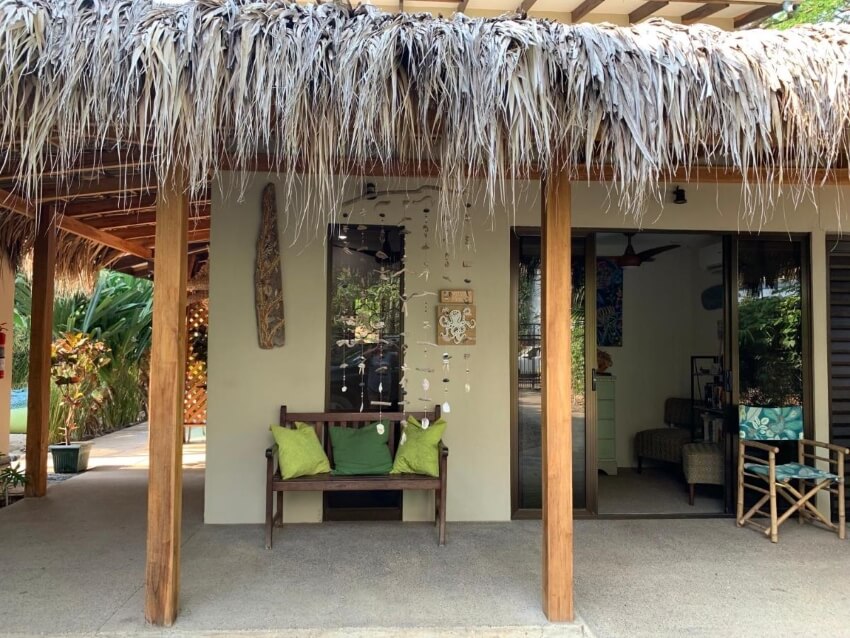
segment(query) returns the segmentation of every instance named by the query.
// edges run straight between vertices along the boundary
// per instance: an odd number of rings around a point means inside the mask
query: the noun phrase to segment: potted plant
[[[15,465],[7,465],[0,469],[0,495],[5,506],[10,505],[10,498],[9,489],[16,487],[23,487],[27,482],[27,478],[24,473],[20,470],[20,466],[17,462]]]
[[[49,445],[53,459],[55,473],[78,473],[86,470],[92,441],[81,441],[81,427],[99,406],[100,398],[100,371],[109,361],[109,348],[101,341],[94,340],[89,334],[65,332],[52,344],[51,361],[51,376],[59,392],[60,402],[64,412],[64,422],[59,428],[64,443]]]

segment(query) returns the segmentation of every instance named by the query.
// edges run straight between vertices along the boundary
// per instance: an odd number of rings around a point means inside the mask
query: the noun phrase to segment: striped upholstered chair
[[[682,464],[682,447],[692,441],[692,404],[690,399],[678,398],[665,399],[664,418],[665,427],[640,431],[635,436],[635,452],[638,462],[638,473],[642,470],[644,459],[666,462],[676,464]]]

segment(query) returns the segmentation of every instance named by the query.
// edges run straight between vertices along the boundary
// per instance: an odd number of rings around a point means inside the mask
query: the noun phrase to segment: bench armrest
[[[740,440],[741,445],[748,447],[752,447],[763,450],[772,454],[776,454],[779,452],[779,448],[759,441],[755,441],[743,439]]]
[[[266,449],[265,453],[267,468],[267,479],[270,483],[277,469],[278,459],[278,445],[275,443],[274,445]]]

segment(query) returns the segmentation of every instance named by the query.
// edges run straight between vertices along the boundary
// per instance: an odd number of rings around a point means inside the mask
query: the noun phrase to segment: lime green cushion
[[[330,464],[312,425],[297,422],[294,430],[276,425],[269,427],[278,446],[279,463],[282,478],[287,479],[331,472]]]
[[[329,427],[334,461],[333,475],[383,475],[388,474],[392,467],[392,458],[387,444],[389,437],[389,424],[377,422],[360,428],[333,426]]]
[[[420,422],[411,416],[403,430],[391,473],[395,474],[406,473],[422,474],[434,477],[439,477],[439,454],[438,445],[441,440],[447,424],[445,420],[441,418],[424,430]]]

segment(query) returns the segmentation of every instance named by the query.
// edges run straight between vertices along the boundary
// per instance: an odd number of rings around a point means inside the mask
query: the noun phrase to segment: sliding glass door
[[[512,248],[512,283],[514,315],[512,334],[513,371],[512,380],[512,510],[516,518],[540,517],[542,505],[541,388],[542,361],[541,356],[541,243],[538,229],[517,229]],[[588,433],[593,407],[588,399],[590,369],[587,365],[589,351],[595,353],[595,330],[585,330],[585,326],[595,326],[595,304],[586,304],[588,290],[593,290],[594,268],[588,268],[587,263],[595,263],[592,246],[586,238],[572,241],[572,312],[571,329],[573,461],[573,507],[581,510],[595,508],[595,481],[589,485],[587,478],[596,476],[595,445]],[[592,469],[587,463],[592,460]]]

